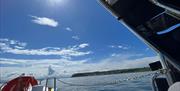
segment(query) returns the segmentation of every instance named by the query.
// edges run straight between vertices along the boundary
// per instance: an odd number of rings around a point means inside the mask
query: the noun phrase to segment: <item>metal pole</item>
[[[56,78],[54,78],[54,91],[56,91]]]
[[[152,79],[152,83],[153,91],[158,91],[158,89],[155,81],[158,76],[160,76],[160,73],[156,73],[153,77]]]
[[[46,90],[48,82],[48,77],[46,80],[45,91],[48,91]]]
[[[39,83],[41,86],[41,82],[43,81],[39,80]]]

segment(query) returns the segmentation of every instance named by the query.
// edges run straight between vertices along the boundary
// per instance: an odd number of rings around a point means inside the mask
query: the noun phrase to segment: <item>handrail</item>
[[[159,3],[158,0],[149,0],[156,5],[165,9],[173,12],[179,15],[180,15],[180,11],[179,11],[175,9],[162,4],[163,3]]]
[[[158,91],[156,83],[156,78],[157,78],[162,75],[166,74],[169,70],[165,69],[161,69],[157,72],[156,72],[152,78],[152,86],[154,91]]]

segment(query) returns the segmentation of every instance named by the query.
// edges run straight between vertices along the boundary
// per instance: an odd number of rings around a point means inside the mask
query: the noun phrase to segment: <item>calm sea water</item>
[[[57,82],[58,90],[59,91],[152,91],[151,82],[151,76],[145,76],[145,77],[138,79],[135,80],[122,82],[114,85],[104,86],[70,86],[66,84],[60,83],[62,82]],[[63,81],[75,84],[79,84],[88,85],[98,84],[112,82],[117,80],[121,80],[129,78],[143,75],[148,74],[147,72],[145,73],[137,73],[121,74],[112,75],[98,76],[82,77],[73,78],[69,78],[61,79]]]

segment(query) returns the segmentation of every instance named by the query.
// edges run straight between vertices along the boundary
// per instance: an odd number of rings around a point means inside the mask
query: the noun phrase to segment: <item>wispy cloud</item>
[[[149,51],[150,49],[151,48],[146,48],[145,51]]]
[[[79,36],[72,36],[72,39],[76,40],[80,40]]]
[[[109,57],[106,58],[101,60],[99,63],[91,65],[91,67],[89,67],[89,71],[92,70],[97,70],[95,71],[102,70],[108,70],[123,69],[132,68],[143,67],[147,67],[149,63],[150,63],[159,59],[159,57],[155,56],[150,57],[146,57],[142,56],[137,58],[132,58],[134,57],[142,55],[140,54],[118,54],[117,56],[113,56]],[[92,66],[92,68],[96,67],[96,69],[91,69]]]
[[[81,44],[80,43],[79,48],[84,48],[89,46],[89,44],[87,43],[82,43],[84,44]]]
[[[73,30],[69,27],[64,28],[68,31],[72,31]]]
[[[82,44],[71,46],[70,46],[67,48],[50,47],[47,47],[39,49],[25,49],[25,48],[27,44],[25,43],[20,42],[18,41],[5,39],[1,39],[0,42],[0,50],[2,50],[2,52],[7,53],[17,54],[26,55],[55,55],[68,58],[73,57],[82,56],[87,55],[93,53],[90,51],[80,51],[80,49],[84,48],[89,46],[89,44],[85,43],[86,44]],[[13,42],[13,43],[10,42],[14,41]]]
[[[112,54],[111,56],[98,60],[95,62],[90,62],[93,60],[89,59],[73,60],[71,57],[82,56],[87,55],[93,53],[90,51],[79,51],[84,48],[88,48],[90,45],[87,43],[83,43],[78,45],[70,46],[66,48],[51,47],[47,47],[39,49],[26,49],[27,43],[20,42],[15,40],[4,39],[0,39],[0,50],[5,53],[19,54],[26,55],[53,55],[62,56],[62,58],[58,59],[16,59],[4,58],[0,58],[0,69],[4,70],[1,70],[2,78],[4,79],[10,77],[17,76],[23,73],[36,75],[34,76],[39,77],[46,76],[48,73],[47,68],[50,66],[54,69],[56,74],[61,73],[61,75],[72,75],[73,73],[82,72],[102,71],[107,70],[123,69],[128,68],[144,67],[148,66],[148,64],[154,61],[159,60],[159,57],[155,56],[149,57],[147,57],[141,54],[132,53],[128,53],[124,54],[125,53],[116,54]],[[21,48],[14,47],[17,46]],[[70,58],[66,58],[69,57],[70,57]]]
[[[0,58],[0,69],[4,69],[0,71],[1,76],[2,79],[1,80],[5,79],[9,79],[8,77],[12,78],[17,76],[23,73],[30,74],[32,74],[38,78],[44,76],[44,77],[47,76],[48,72],[47,69],[50,65],[54,70],[55,68],[56,73],[61,73],[61,75],[70,75],[79,69],[78,66],[85,64],[88,61],[86,60],[79,60],[73,61],[66,59],[39,59],[35,60],[31,59],[14,59],[4,58]],[[76,69],[71,69],[74,68],[77,67]],[[68,73],[65,73],[66,72]],[[17,74],[14,74],[15,73]]]
[[[109,46],[110,48],[121,49],[126,50],[130,48],[130,47],[123,45],[111,45]]]
[[[3,50],[9,49],[10,45],[12,49],[24,49],[27,44],[25,42],[21,42],[14,40],[4,39],[0,39],[0,49]]]
[[[5,65],[9,64],[7,65],[12,64],[17,64],[21,65],[20,67],[24,66],[27,67],[33,67],[31,66],[35,67],[37,66],[46,67],[50,65],[55,66],[53,67],[60,66],[70,66],[82,64],[88,61],[86,60],[80,60],[72,61],[68,59],[62,59],[64,58],[60,59],[35,59],[37,60],[33,59],[14,59],[4,58],[0,58],[0,64],[7,64]]]
[[[0,58],[0,65],[16,65],[14,66],[8,66],[0,67],[0,69],[4,69],[0,72],[2,73],[4,78],[6,78],[7,75],[12,74],[13,74],[13,72],[20,74],[24,73],[29,74],[33,74],[38,77],[42,76],[43,75],[47,75],[48,73],[47,69],[50,65],[56,72],[57,73],[61,73],[61,75],[72,75],[73,73],[82,72],[102,71],[107,70],[124,69],[128,68],[147,67],[149,63],[150,63],[159,59],[160,58],[156,56],[150,57],[143,57],[134,59],[130,59],[130,57],[137,56],[139,55],[135,54],[118,54],[122,56],[111,57],[108,57],[98,61],[99,62],[93,63],[89,63],[87,62],[91,60],[78,60],[60,59],[43,59],[35,60],[29,59],[31,60],[25,59],[16,59]],[[40,74],[42,75],[39,75]]]
[[[58,22],[53,19],[45,17],[31,16],[29,16],[33,18],[32,22],[40,25],[44,25],[52,27],[57,27],[58,26]]]

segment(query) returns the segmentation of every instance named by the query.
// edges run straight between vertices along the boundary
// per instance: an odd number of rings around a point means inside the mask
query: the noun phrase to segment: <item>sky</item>
[[[46,75],[48,67],[51,66],[57,73],[62,75],[67,74],[71,74],[79,72],[84,72],[97,71],[119,69],[127,68],[144,67],[148,66],[149,62],[156,61],[159,59],[154,51],[148,47],[134,35],[115,18],[103,7],[95,0],[0,0],[0,66],[1,78],[5,78],[9,77],[13,75],[18,75],[23,73],[32,74],[37,74]]]

